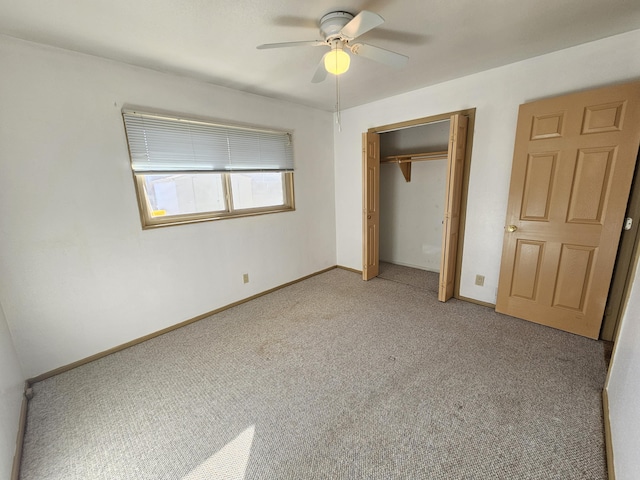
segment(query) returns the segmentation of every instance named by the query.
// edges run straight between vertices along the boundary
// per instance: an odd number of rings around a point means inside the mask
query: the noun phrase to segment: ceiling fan
[[[344,50],[349,50],[352,54],[394,67],[403,67],[406,63],[409,57],[385,49],[361,42],[353,42],[356,38],[384,23],[384,19],[380,15],[364,10],[355,16],[350,13],[342,11],[334,11],[323,16],[320,20],[320,30],[323,40],[304,41],[264,44],[257,47],[259,49],[264,49],[303,46],[327,46],[332,50],[324,55],[312,79],[313,84],[324,81],[328,72],[338,76],[347,71],[350,63],[350,57]]]

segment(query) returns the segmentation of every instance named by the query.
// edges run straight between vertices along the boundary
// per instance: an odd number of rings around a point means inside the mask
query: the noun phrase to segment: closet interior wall
[[[446,182],[446,159],[413,161],[411,167],[411,179],[408,183],[397,164],[384,162],[385,157],[447,150],[449,133],[450,120],[396,130],[380,134],[380,156],[382,161],[380,171],[380,248],[379,253],[381,261],[435,272],[439,272],[442,252],[442,227]]]

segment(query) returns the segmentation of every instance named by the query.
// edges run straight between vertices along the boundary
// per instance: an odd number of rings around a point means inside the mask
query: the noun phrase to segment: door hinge
[[[626,217],[625,219],[624,226],[624,230],[627,231],[631,229],[633,224],[633,219],[630,217]]]

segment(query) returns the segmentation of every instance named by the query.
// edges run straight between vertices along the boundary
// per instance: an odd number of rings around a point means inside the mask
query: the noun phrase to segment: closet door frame
[[[446,120],[457,114],[467,117],[468,121],[465,157],[464,162],[460,206],[460,222],[457,246],[455,273],[455,280],[453,297],[475,303],[485,303],[463,297],[461,297],[459,292],[461,269],[461,261],[463,252],[464,234],[469,176],[476,108],[472,108],[435,115],[371,128],[362,136],[366,139],[366,134],[378,134],[411,127],[421,126]],[[363,228],[363,259],[370,258],[369,246],[380,243],[378,239],[367,239],[367,229]],[[363,174],[363,193],[374,195],[379,199],[379,191],[372,192],[365,184],[366,178]],[[366,213],[363,207],[363,222],[366,222]],[[363,141],[363,152],[366,156],[366,145]],[[379,180],[373,183],[379,188]],[[377,229],[368,229],[369,232],[373,231],[377,232]],[[368,198],[363,198],[365,206]],[[379,175],[379,168],[376,173]],[[363,274],[363,279],[367,279]]]

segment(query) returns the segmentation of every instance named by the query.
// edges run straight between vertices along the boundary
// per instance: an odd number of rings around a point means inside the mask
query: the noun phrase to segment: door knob
[[[369,216],[368,214],[367,219],[371,219],[372,218],[370,214]]]
[[[507,227],[507,231],[510,233],[512,233],[516,231],[517,230],[517,226],[515,225],[508,225]]]

